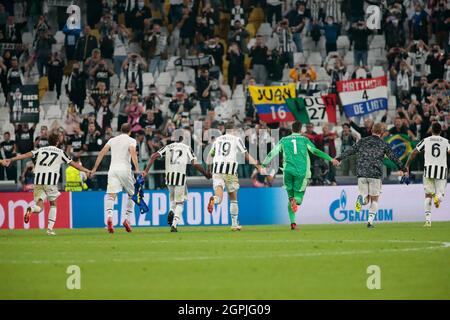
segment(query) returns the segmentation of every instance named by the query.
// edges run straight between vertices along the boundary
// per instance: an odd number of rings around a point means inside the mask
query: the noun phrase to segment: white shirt
[[[109,170],[110,172],[114,170],[121,171],[131,171],[131,155],[129,150],[130,146],[136,148],[137,143],[135,139],[131,138],[128,134],[122,134],[110,139],[106,144],[110,146],[111,152],[111,162]]]

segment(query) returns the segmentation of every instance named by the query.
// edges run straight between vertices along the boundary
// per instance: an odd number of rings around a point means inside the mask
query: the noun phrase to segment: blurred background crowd
[[[318,92],[336,92],[336,81],[359,78],[368,78],[387,74],[389,87],[389,106],[387,112],[373,113],[366,117],[346,119],[338,100],[338,124],[314,123],[304,126],[304,133],[322,150],[335,157],[362,137],[370,135],[374,122],[386,122],[386,135],[407,134],[412,141],[418,141],[430,135],[430,125],[437,120],[443,125],[445,137],[449,138],[450,56],[450,3],[446,0],[397,0],[375,1],[353,0],[314,0],[302,1],[280,0],[92,0],[86,1],[0,0],[0,79],[3,96],[0,101],[0,158],[6,158],[44,146],[51,131],[59,131],[62,147],[87,167],[92,167],[96,154],[111,136],[116,134],[122,123],[129,122],[138,144],[139,160],[143,165],[154,152],[168,143],[174,130],[181,128],[194,133],[194,121],[201,121],[204,133],[213,128],[223,133],[225,122],[234,122],[235,126],[247,132],[245,139],[247,145],[254,143],[261,129],[267,129],[267,135],[259,135],[259,139],[270,147],[272,139],[271,130],[279,129],[279,137],[289,134],[288,123],[267,124],[259,120],[247,89],[249,85],[276,85],[295,82],[298,94],[311,95]],[[8,101],[15,88],[25,84],[38,84],[41,106],[39,123],[11,123]],[[348,159],[337,171],[317,158],[312,161],[312,183],[318,185],[339,184],[339,177],[355,176],[355,159]],[[32,188],[33,162],[25,162],[0,170],[0,180],[16,180],[25,191]],[[242,164],[239,169],[239,177],[252,179],[254,186],[271,185],[271,179],[259,176],[249,164]],[[67,6],[76,3],[81,9],[81,33],[67,27]],[[381,7],[381,26],[377,31],[367,26],[366,7],[372,3]],[[151,188],[164,188],[164,160],[155,163],[148,182]],[[105,189],[106,177],[101,175],[87,183],[90,189]],[[210,135],[191,135],[204,148],[212,141]],[[415,169],[420,169],[420,158]]]

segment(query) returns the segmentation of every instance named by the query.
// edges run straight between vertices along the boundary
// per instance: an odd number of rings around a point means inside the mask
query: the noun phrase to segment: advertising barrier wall
[[[29,192],[19,192],[15,193],[0,193],[0,229],[23,229],[38,228],[43,229],[47,227],[49,208],[48,202],[45,203],[44,210],[39,214],[32,215],[28,224],[24,225],[23,217],[27,207],[33,205],[33,193]],[[58,207],[55,228],[72,228],[71,199],[71,194],[64,192],[59,198],[57,203]]]
[[[301,224],[361,223],[367,220],[369,208],[365,207],[358,215],[353,208],[358,194],[357,186],[337,186],[335,187],[308,187],[302,206],[297,213],[297,222]],[[239,205],[239,220],[242,225],[288,224],[287,197],[283,188],[241,188],[238,195]],[[63,228],[88,228],[105,226],[105,192],[74,192],[72,193],[63,193],[58,202],[58,213],[56,227]],[[385,185],[380,199],[377,220],[381,222],[411,222],[424,220],[423,200],[424,194],[422,185],[401,186],[397,185]],[[190,189],[184,209],[182,225],[196,226],[221,225],[230,225],[230,221],[228,200],[226,195],[221,205],[217,206],[212,215],[207,212],[207,204],[213,190],[207,189]],[[45,228],[49,209],[47,205],[43,213],[33,216],[29,225],[23,226],[23,211],[32,201],[32,193],[0,193],[0,229]],[[167,226],[167,216],[169,208],[169,196],[167,191],[159,190],[145,192],[145,199],[151,211],[142,216],[137,208],[131,218],[131,225],[140,227]],[[120,194],[115,203],[113,214],[116,227],[123,221],[126,209],[127,194]],[[433,207],[432,216],[433,221],[450,221],[450,198],[446,198],[438,210]],[[450,195],[450,185],[446,190]]]

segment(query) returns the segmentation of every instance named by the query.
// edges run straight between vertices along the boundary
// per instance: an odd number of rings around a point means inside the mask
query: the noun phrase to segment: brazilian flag
[[[397,134],[393,135],[390,135],[384,138],[384,139],[390,146],[399,159],[405,164],[409,156],[413,151],[417,143],[417,141],[412,140],[408,135],[404,134]],[[384,164],[389,168],[394,170],[398,169],[394,162],[387,158],[384,158]]]

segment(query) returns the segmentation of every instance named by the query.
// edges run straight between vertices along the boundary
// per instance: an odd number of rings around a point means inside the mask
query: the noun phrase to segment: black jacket
[[[84,36],[79,38],[76,45],[76,55],[75,55],[79,62],[80,61],[84,61],[92,55],[92,51],[95,49],[99,48],[98,40],[95,36],[89,35],[88,37]]]
[[[385,155],[396,164],[401,170],[405,171],[404,165],[395,154],[392,149],[384,140],[376,136],[372,135],[362,139],[345,151],[338,157],[336,159],[340,161],[356,153],[357,164],[356,169],[358,178],[367,178],[380,179],[382,178],[384,161]]]
[[[69,97],[72,101],[76,101],[80,99],[81,98],[86,98],[86,79],[88,78],[87,74],[83,72],[76,73],[78,74],[73,73],[69,76],[69,80],[66,86],[66,90],[68,93]]]

